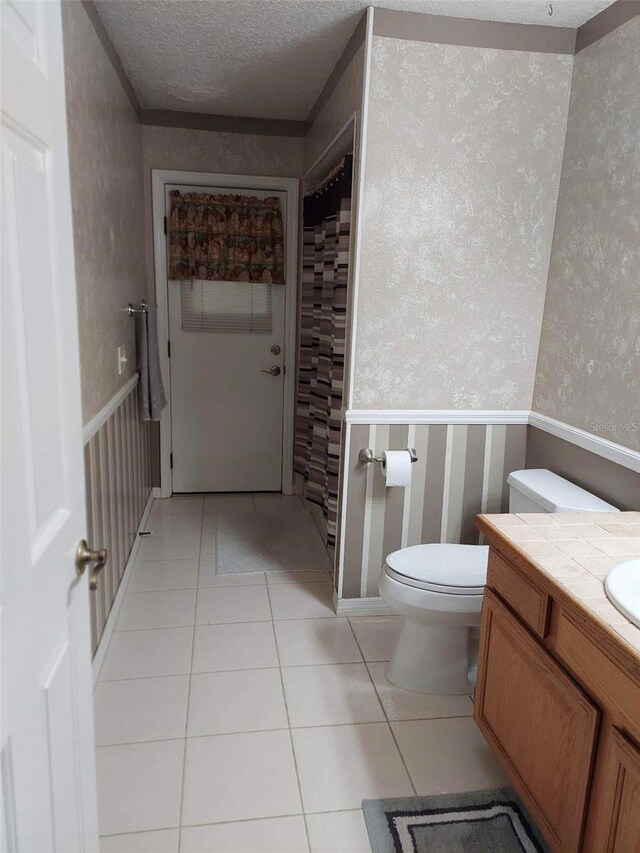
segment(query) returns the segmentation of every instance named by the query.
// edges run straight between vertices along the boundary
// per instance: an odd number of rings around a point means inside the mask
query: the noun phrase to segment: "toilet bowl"
[[[400,687],[419,692],[453,694],[470,693],[469,669],[472,652],[469,645],[476,644],[488,561],[488,546],[444,544],[425,544],[402,549],[389,555],[379,585],[380,595],[392,610],[404,617],[401,631],[387,673],[388,681]]]
[[[480,619],[488,559],[487,546],[435,543],[411,546],[388,554],[379,584],[379,593],[390,609],[403,617],[402,627],[387,672],[387,679],[395,685],[412,691],[452,695],[470,693],[474,686]],[[530,513],[619,511],[614,507],[545,468],[512,472],[509,476],[509,511],[513,513]]]

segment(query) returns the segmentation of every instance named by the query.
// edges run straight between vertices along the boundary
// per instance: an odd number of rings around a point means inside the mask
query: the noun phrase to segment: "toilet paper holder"
[[[370,447],[365,449],[361,449],[359,453],[359,461],[362,463],[382,463],[384,457],[376,457]],[[413,463],[418,461],[416,450],[412,448],[406,448],[406,451],[410,454],[411,462]]]

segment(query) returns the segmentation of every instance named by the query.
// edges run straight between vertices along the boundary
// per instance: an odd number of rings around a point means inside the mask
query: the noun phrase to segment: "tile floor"
[[[338,618],[332,608],[332,581],[326,568],[236,575],[216,574],[215,515],[275,508],[287,514],[298,498],[248,496],[175,498],[154,503],[149,525],[154,534],[142,543],[96,690],[96,731],[101,849],[103,853],[370,853],[360,807],[361,799],[470,790],[502,784],[505,780],[471,719],[472,704],[468,697],[427,696],[399,690],[386,681],[385,670],[398,629],[397,616]]]

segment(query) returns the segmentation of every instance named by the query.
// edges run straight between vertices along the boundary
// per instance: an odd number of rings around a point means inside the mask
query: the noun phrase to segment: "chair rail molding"
[[[107,421],[131,392],[137,385],[139,381],[139,376],[136,372],[114,396],[83,428],[83,444],[87,444],[91,439]]]
[[[371,410],[349,409],[345,411],[345,422],[349,425],[363,424],[367,425],[374,424],[527,424],[565,440],[588,451],[634,471],[640,472],[640,452],[611,441],[599,435],[531,410]],[[633,426],[640,432],[640,420]]]
[[[345,414],[345,421],[350,424],[525,424],[529,422],[530,410],[366,410],[348,409]]]
[[[529,415],[529,425],[567,441],[592,453],[636,472],[640,472],[640,452],[611,441],[598,435],[568,424],[532,410]],[[635,426],[640,432],[640,419]]]

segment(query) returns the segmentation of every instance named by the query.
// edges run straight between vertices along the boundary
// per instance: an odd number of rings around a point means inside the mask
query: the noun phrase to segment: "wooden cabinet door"
[[[569,677],[493,592],[486,589],[483,610],[480,657],[474,711],[474,718],[503,763],[512,783],[553,850],[569,853],[579,850],[583,827],[599,712]]]
[[[606,747],[601,782],[597,789],[598,795],[592,806],[595,813],[590,821],[593,832],[587,843],[588,849],[605,853],[637,853],[640,849],[640,750],[620,732],[616,729],[611,729]]]

